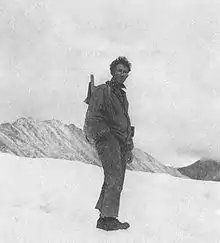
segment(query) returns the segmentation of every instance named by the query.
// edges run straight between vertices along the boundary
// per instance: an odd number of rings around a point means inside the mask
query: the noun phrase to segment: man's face
[[[129,70],[127,67],[122,64],[118,64],[115,68],[115,72],[114,73],[113,78],[115,82],[123,84],[125,80],[126,80],[128,76]]]

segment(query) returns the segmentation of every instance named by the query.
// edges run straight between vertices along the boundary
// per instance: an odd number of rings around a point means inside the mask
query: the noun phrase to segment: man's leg
[[[104,180],[102,187],[100,195],[95,207],[97,209],[100,211],[100,215],[101,213],[101,211],[103,203],[104,196],[106,187],[106,184]]]
[[[123,178],[123,182],[122,186],[123,188],[125,176],[126,168],[127,160],[126,162],[125,157],[126,151],[124,149],[123,145],[121,144],[120,143],[121,149],[121,165]]]
[[[104,137],[96,143],[96,148],[103,167],[104,173],[104,181],[99,199],[97,203],[95,208],[100,210],[101,216],[106,217],[117,217],[119,211],[120,197],[124,181],[125,165],[121,163],[123,163],[120,145],[118,141],[112,134],[108,134],[108,135]]]

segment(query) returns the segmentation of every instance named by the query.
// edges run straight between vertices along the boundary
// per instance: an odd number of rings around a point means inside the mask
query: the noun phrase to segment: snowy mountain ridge
[[[192,179],[200,180],[213,181],[220,181],[220,161],[218,160],[209,159],[203,158],[190,165],[183,167],[177,169],[184,175]]]
[[[58,120],[48,120],[42,121],[31,118],[20,118],[12,123],[2,123],[0,126],[0,150],[1,152],[13,154],[18,156],[36,158],[46,157],[50,158],[61,159],[75,160],[100,166],[101,165],[94,147],[87,142],[81,129],[72,124],[67,125]],[[134,148],[133,152],[134,156],[133,162],[127,166],[129,170],[133,170],[157,173],[167,173],[179,177],[185,177],[177,169],[170,167],[164,165],[148,154],[137,148]]]

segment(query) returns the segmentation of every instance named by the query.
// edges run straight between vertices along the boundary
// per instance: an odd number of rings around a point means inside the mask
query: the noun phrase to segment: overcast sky
[[[109,79],[109,65],[111,61],[120,55],[125,55],[132,62],[132,71],[126,83],[132,121],[136,128],[135,144],[139,147],[150,153],[163,162],[174,164],[187,163],[190,157],[220,157],[220,15],[220,2],[213,0],[129,0],[125,1],[115,0],[83,0],[79,1],[71,0],[0,0],[0,122],[13,121],[22,116],[29,116],[40,119],[49,119],[53,118],[82,127],[87,106],[83,102],[86,95],[90,72],[94,73],[96,84],[102,83]]]

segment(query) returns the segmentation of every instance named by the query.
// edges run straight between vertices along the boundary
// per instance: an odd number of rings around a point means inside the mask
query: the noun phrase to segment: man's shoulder
[[[102,93],[106,94],[110,92],[110,86],[105,83],[98,85],[95,87],[96,92],[101,93],[99,92],[104,92]]]
[[[108,85],[105,83],[101,84],[100,84],[96,86],[96,89],[102,89],[102,90],[106,89]]]

